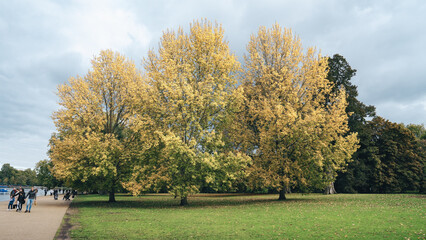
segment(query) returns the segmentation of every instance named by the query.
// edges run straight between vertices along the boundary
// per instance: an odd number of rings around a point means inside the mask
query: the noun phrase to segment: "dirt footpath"
[[[16,240],[25,239],[35,239],[46,240],[53,239],[61,223],[65,213],[68,208],[71,201],[63,201],[61,195],[58,200],[54,200],[52,196],[41,197],[37,197],[37,206],[32,205],[31,213],[25,213],[26,204],[23,205],[22,212],[18,212],[14,209],[10,211],[7,211],[8,201],[0,202],[0,239],[12,239]]]

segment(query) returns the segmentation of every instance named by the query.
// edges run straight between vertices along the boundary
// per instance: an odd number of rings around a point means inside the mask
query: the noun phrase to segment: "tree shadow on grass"
[[[115,209],[137,208],[144,209],[185,209],[208,208],[216,208],[233,206],[262,205],[288,204],[301,203],[316,202],[317,200],[310,197],[298,198],[289,198],[283,201],[277,200],[279,195],[249,194],[210,194],[212,195],[203,194],[195,195],[188,198],[189,205],[185,206],[179,206],[180,201],[179,197],[175,199],[169,195],[156,195],[150,194],[137,197],[127,195],[117,196],[117,202],[111,203],[107,202],[105,198],[98,200],[99,198],[92,199],[87,201],[81,200],[77,202],[73,202],[72,205],[76,207],[104,208]]]

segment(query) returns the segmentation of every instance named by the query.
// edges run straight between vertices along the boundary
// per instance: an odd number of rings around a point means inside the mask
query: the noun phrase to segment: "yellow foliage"
[[[135,89],[142,81],[141,75],[136,69],[134,63],[126,59],[121,55],[110,50],[101,51],[99,55],[92,60],[92,69],[83,77],[70,78],[68,82],[58,87],[58,94],[61,108],[52,115],[58,133],[50,140],[50,157],[54,165],[54,174],[59,178],[75,185],[81,184],[87,188],[92,187],[113,192],[120,180],[122,173],[128,166],[130,147],[133,141],[133,136],[128,127],[134,115],[131,111],[131,104]]]
[[[248,159],[240,154],[234,154],[226,144],[224,130],[232,123],[233,113],[242,97],[242,92],[236,89],[237,77],[240,66],[235,56],[231,54],[228,45],[223,36],[224,31],[220,25],[211,23],[207,21],[195,21],[191,24],[188,35],[180,27],[177,32],[171,30],[164,32],[160,42],[158,52],[151,50],[144,62],[147,79],[136,99],[136,111],[141,118],[135,120],[135,130],[150,137],[151,144],[146,154],[142,156],[141,168],[133,176],[129,184],[123,185],[135,193],[154,188],[156,178],[158,185],[166,186],[170,193],[176,196],[185,197],[192,193],[199,191],[199,187],[203,181],[213,183],[218,179],[222,182],[230,180],[236,172],[241,172]],[[238,165],[240,168],[220,168],[224,163]],[[162,174],[158,174],[152,177],[154,169],[162,168]]]
[[[332,94],[332,83],[327,80],[327,59],[316,53],[315,48],[309,48],[304,52],[299,38],[294,36],[289,29],[283,29],[276,23],[271,29],[260,27],[257,35],[252,35],[247,47],[248,53],[245,59],[245,73],[243,86],[247,111],[242,114],[245,120],[246,126],[243,137],[246,150],[253,156],[254,165],[250,171],[255,186],[259,180],[263,185],[274,187],[279,190],[289,189],[297,184],[319,186],[330,183],[334,179],[336,171],[342,169],[347,161],[356,150],[358,141],[355,134],[347,135],[348,129],[347,123],[348,117],[345,111],[347,105],[345,93],[343,89],[337,96]]]
[[[203,183],[217,189],[230,189],[234,181],[250,175],[254,185],[260,184],[282,190],[298,185],[322,186],[334,180],[337,171],[342,169],[357,147],[357,134],[348,134],[345,91],[332,94],[333,84],[327,80],[327,59],[316,53],[314,47],[303,51],[300,41],[290,30],[281,28],[278,24],[269,29],[261,27],[256,35],[252,35],[247,48],[244,71],[230,50],[221,25],[203,21],[193,21],[187,34],[181,28],[164,32],[157,51],[151,50],[144,62],[145,76],[141,76],[134,64],[123,56],[109,50],[103,51],[92,60],[92,69],[83,77],[70,78],[68,82],[58,87],[61,108],[52,115],[58,132],[52,138],[50,156],[54,165],[54,174],[65,181],[90,187],[112,191],[119,183],[134,194],[140,194],[148,190],[167,189],[173,195],[185,198],[190,194],[197,192]],[[131,172],[131,176],[122,182],[124,172]],[[242,71],[244,79],[239,79]]]

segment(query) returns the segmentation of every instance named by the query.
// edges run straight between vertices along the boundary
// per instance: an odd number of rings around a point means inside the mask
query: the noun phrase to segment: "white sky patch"
[[[0,164],[10,163],[14,167],[23,169],[35,167],[35,163],[46,158],[47,158],[46,153],[48,150],[46,138],[51,136],[49,134],[45,135],[37,135],[26,132],[16,132],[12,135],[10,135],[6,138],[0,138]],[[34,156],[45,157],[34,162]]]
[[[121,52],[133,45],[137,45],[147,50],[151,39],[151,35],[146,26],[142,23],[138,23],[134,13],[108,4],[108,2],[84,1],[84,6],[78,6],[70,10],[63,8],[64,11],[58,14],[63,14],[67,22],[64,25],[58,32],[67,39],[68,45],[68,51],[80,53],[85,61],[89,61],[102,50],[106,49],[110,49]]]
[[[381,103],[376,105],[376,111],[378,115],[383,117],[393,122],[402,123],[425,124],[424,114],[426,111],[426,95],[422,98],[412,102],[407,103],[395,102],[394,101]]]

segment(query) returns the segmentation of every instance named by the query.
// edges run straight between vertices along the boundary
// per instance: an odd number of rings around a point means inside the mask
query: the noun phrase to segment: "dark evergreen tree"
[[[357,99],[358,95],[357,86],[352,84],[351,80],[356,74],[356,69],[352,69],[351,67],[344,57],[336,53],[333,57],[328,59],[329,72],[328,73],[327,79],[332,82],[335,83],[334,92],[338,92],[338,89],[344,88],[346,92],[348,104],[346,112],[351,114],[349,118],[349,125],[351,132],[359,132],[363,130],[363,127],[367,121],[366,118],[375,116],[375,107],[371,105],[366,105]]]
[[[402,125],[393,123],[378,117],[368,122],[368,118],[375,117],[375,110],[374,106],[368,106],[364,104],[357,99],[358,94],[356,86],[350,82],[351,78],[355,76],[356,70],[351,68],[345,59],[341,56],[336,54],[328,60],[329,68],[328,79],[336,84],[336,90],[343,87],[347,93],[348,106],[346,110],[348,114],[351,114],[349,118],[349,125],[351,132],[358,132],[358,136],[360,141],[360,147],[353,156],[353,160],[348,165],[345,172],[340,172],[336,180],[335,185],[338,192],[401,192],[413,190],[424,191],[426,185],[423,177],[425,156],[420,139],[416,140],[410,129],[419,139],[425,134],[421,125],[408,125],[409,130]]]
[[[342,88],[346,90],[348,104],[346,111],[349,115],[348,124],[351,132],[358,132],[358,136],[360,140],[360,147],[357,152],[353,155],[353,160],[348,164],[347,171],[339,174],[336,180],[335,186],[338,192],[355,192],[358,190],[353,186],[361,186],[368,188],[365,180],[369,173],[367,169],[370,164],[368,158],[365,158],[367,145],[366,144],[370,135],[369,130],[365,128],[365,125],[368,117],[375,117],[375,107],[370,105],[368,106],[361,102],[357,99],[358,95],[357,87],[351,83],[351,79],[355,76],[356,70],[351,68],[351,67],[344,57],[336,53],[334,56],[328,59],[328,64],[329,70],[327,79],[336,84],[332,92],[336,92]],[[326,189],[325,193],[331,193],[335,192],[333,184]]]

